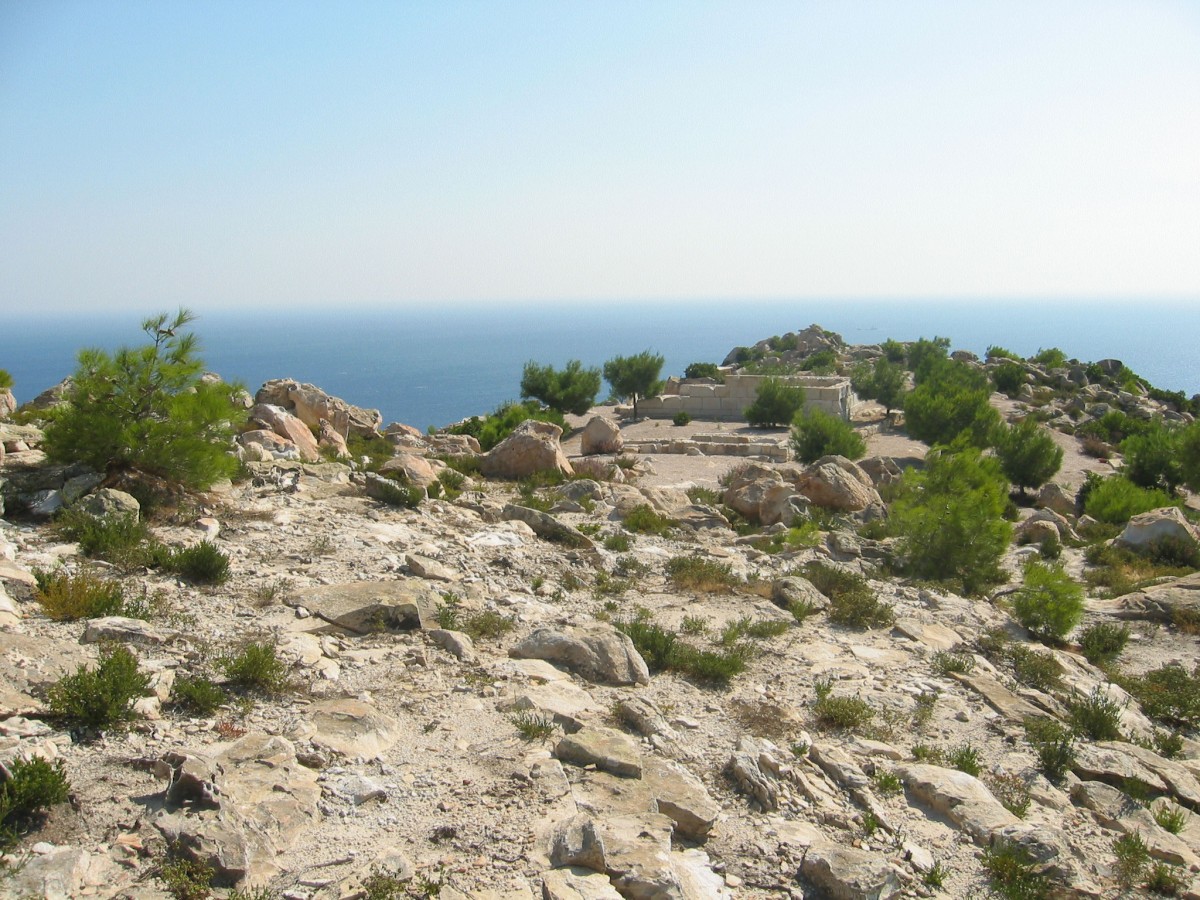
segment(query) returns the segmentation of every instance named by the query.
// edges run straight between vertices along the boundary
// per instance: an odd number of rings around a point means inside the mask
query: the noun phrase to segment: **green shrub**
[[[287,674],[286,665],[277,657],[275,644],[263,642],[249,642],[236,654],[219,656],[218,664],[223,671],[229,684],[236,689],[273,694],[281,693],[286,687]]]
[[[880,627],[890,626],[894,620],[894,612],[891,605],[879,600],[869,588],[841,592],[830,598],[828,613],[829,621],[836,624],[859,628]]]
[[[899,537],[899,549],[904,571],[916,577],[959,581],[966,592],[974,592],[986,585],[1004,580],[998,563],[1010,541],[1012,528],[1003,517],[1008,502],[1007,487],[996,460],[982,457],[977,449],[959,445],[929,452],[924,472],[907,471],[902,479],[891,512],[891,527]]]
[[[557,727],[552,717],[548,715],[528,710],[521,710],[510,716],[510,720],[522,738],[527,741],[543,741],[552,736]]]
[[[1005,900],[1040,900],[1050,897],[1051,885],[1048,879],[1038,871],[1033,857],[1020,845],[1004,842],[999,842],[983,851],[982,865],[988,876],[990,890]]]
[[[182,308],[172,320],[166,314],[146,319],[141,325],[153,343],[137,349],[122,348],[112,355],[96,348],[81,350],[64,406],[46,426],[43,447],[53,462],[84,462],[102,473],[124,471],[200,489],[237,472],[237,459],[228,452],[240,415],[231,399],[236,386],[202,379],[204,368],[194,334],[183,330],[195,317]]]
[[[1066,365],[1067,361],[1066,354],[1059,348],[1053,347],[1045,349],[1039,349],[1038,353],[1033,357],[1033,361],[1049,369],[1060,368]]]
[[[1023,495],[1028,488],[1038,488],[1050,480],[1061,468],[1064,452],[1055,442],[1048,430],[1041,426],[1031,416],[1010,427],[1001,426],[996,433],[996,452],[1003,475],[1021,490]]]
[[[1114,677],[1121,687],[1134,697],[1148,716],[1170,724],[1192,728],[1200,726],[1200,666],[1190,673],[1178,663],[1171,663],[1137,676]]]
[[[479,612],[463,615],[458,622],[458,629],[476,641],[488,639],[498,639],[514,630],[516,626],[515,620],[494,610],[485,610]]]
[[[699,362],[695,362],[688,365],[685,369],[684,374],[684,378],[691,379],[708,378],[720,381],[723,381],[723,376],[718,365],[714,363]]]
[[[212,542],[205,540],[193,546],[172,549],[161,558],[160,567],[180,576],[186,580],[196,584],[218,585],[228,580],[230,574],[229,557]]]
[[[638,417],[637,405],[639,400],[656,395],[661,389],[660,373],[664,360],[663,356],[645,350],[638,354],[627,357],[619,356],[606,361],[603,366],[603,376],[609,383],[615,396],[622,399],[629,399],[632,403],[634,420]]]
[[[1082,631],[1079,640],[1082,652],[1087,660],[1094,665],[1101,666],[1116,662],[1124,650],[1130,638],[1130,631],[1127,625],[1107,622],[1093,624]]]
[[[1172,897],[1177,896],[1183,891],[1187,884],[1187,876],[1183,875],[1183,871],[1180,866],[1159,860],[1152,863],[1146,877],[1145,886],[1148,891],[1153,894]]]
[[[1031,804],[1030,790],[1024,779],[1016,773],[994,773],[986,776],[985,780],[989,789],[1005,808],[1020,818],[1024,818],[1027,814]]]
[[[638,619],[623,621],[615,621],[613,624],[630,638],[652,673],[671,669],[674,661],[678,639],[677,634],[651,622]]]
[[[1023,366],[1013,362],[1004,362],[992,370],[991,377],[996,390],[1007,395],[1011,398],[1016,396],[1021,386],[1026,383],[1026,374]]]
[[[954,653],[946,651],[938,651],[933,656],[931,661],[934,671],[943,676],[948,676],[952,674],[968,674],[974,669],[975,661],[973,655],[966,653]]]
[[[40,570],[33,570],[36,583],[35,597],[48,617],[60,621],[66,621],[126,614],[126,601],[123,585],[119,582],[103,578],[92,572],[84,569],[72,576],[64,572],[47,573]]]
[[[947,760],[951,767],[977,778],[982,770],[980,762],[978,749],[969,744],[964,744],[950,750],[947,756]]]
[[[52,711],[74,725],[87,729],[121,728],[135,717],[133,705],[136,700],[145,695],[150,677],[139,672],[137,658],[123,646],[102,649],[97,667],[90,669],[82,665],[74,674],[65,676],[50,687],[49,704]]]
[[[884,796],[890,796],[898,794],[903,790],[903,785],[901,779],[893,772],[881,770],[876,773],[873,779],[876,791]]]
[[[666,567],[667,575],[678,589],[691,589],[705,591],[728,591],[737,583],[729,564],[692,556],[677,556],[668,560]]]
[[[989,362],[1000,360],[1008,360],[1018,362],[1024,361],[1019,355],[999,345],[989,345],[985,352],[985,359]]]
[[[1027,717],[1023,723],[1026,737],[1038,756],[1040,769],[1047,779],[1054,783],[1059,783],[1074,764],[1075,759],[1074,744],[1074,735],[1056,720],[1043,717]]]
[[[948,361],[947,357],[950,345],[950,338],[938,336],[931,340],[922,337],[908,345],[905,359],[907,368],[914,373],[917,383],[925,379],[931,371]],[[885,355],[889,351],[885,348]]]
[[[604,539],[603,543],[604,549],[614,552],[624,553],[630,550],[631,543],[629,535],[623,532],[619,532],[608,536]]]
[[[172,704],[182,711],[199,716],[209,716],[227,700],[224,690],[207,678],[198,676],[176,678],[171,691]]]
[[[9,848],[52,806],[67,801],[69,786],[61,759],[51,764],[37,755],[28,760],[16,757],[8,765],[8,778],[0,782],[0,852]]]
[[[382,502],[390,506],[409,509],[417,509],[425,496],[425,491],[417,485],[404,485],[393,479],[381,476],[375,484],[374,491],[374,496]]]
[[[853,731],[866,725],[875,717],[877,711],[867,702],[860,697],[832,696],[833,681],[827,678],[818,680],[814,685],[816,697],[812,705],[812,710],[817,726],[826,729]]]
[[[1179,461],[1184,484],[1194,492],[1200,493],[1200,423],[1193,422],[1182,430],[1179,437],[1178,445]]]
[[[824,456],[837,455],[853,460],[861,459],[867,448],[863,439],[847,421],[816,408],[798,414],[794,420],[791,437],[793,447],[798,459],[806,463],[812,463]]]
[[[727,647],[736,645],[739,641],[747,638],[756,640],[760,640],[780,635],[786,632],[792,626],[785,620],[754,620],[749,617],[742,617],[727,624],[719,636],[719,643]]]
[[[747,651],[741,646],[729,647],[719,652],[700,650],[680,640],[677,634],[667,630],[643,617],[637,617],[630,620],[615,620],[613,625],[630,637],[651,672],[672,670],[682,672],[702,683],[723,684],[746,669]]]
[[[1170,833],[1177,835],[1181,833],[1186,826],[1189,817],[1187,811],[1165,799],[1150,808],[1157,824]]]
[[[12,388],[14,381],[10,373],[4,369],[0,369],[0,391],[8,390]]]
[[[1172,495],[1178,486],[1185,481],[1180,450],[1180,432],[1176,429],[1170,429],[1159,423],[1152,430],[1129,436],[1119,445],[1125,460],[1121,475],[1140,487],[1150,489],[1162,489]]]
[[[1124,524],[1135,515],[1155,509],[1180,504],[1162,490],[1139,487],[1120,475],[1113,475],[1094,482],[1087,494],[1084,508],[1086,514],[1102,522],[1118,525]]]
[[[1119,725],[1123,706],[1109,697],[1099,686],[1089,695],[1085,697],[1075,696],[1067,701],[1072,727],[1075,732],[1096,741],[1124,739]]]
[[[797,385],[790,385],[780,378],[774,377],[766,377],[759,383],[754,401],[745,409],[744,414],[747,422],[753,427],[771,427],[788,425],[804,406],[805,393],[803,388]]]
[[[562,413],[585,415],[593,405],[601,384],[600,368],[584,369],[581,362],[576,359],[569,361],[563,370],[559,371],[548,365],[543,366],[529,360],[524,367],[520,385],[522,399],[533,398]]]
[[[1112,842],[1112,849],[1115,857],[1114,874],[1119,886],[1125,890],[1130,890],[1140,882],[1149,864],[1150,857],[1149,850],[1139,832],[1135,832],[1123,834]]]
[[[163,884],[166,891],[176,900],[207,900],[211,895],[211,887],[215,873],[212,867],[206,863],[177,853],[173,858],[159,867],[157,877]]]
[[[82,553],[87,557],[99,559],[124,567],[135,567],[144,563],[144,546],[152,538],[148,527],[135,513],[117,514],[100,517],[92,515],[75,506],[64,510],[54,519],[53,531],[65,540],[77,542]]]
[[[687,426],[691,421],[691,416],[686,410],[679,410],[673,417],[672,421],[675,426]]]
[[[1024,583],[1013,595],[1013,608],[1017,620],[1041,640],[1051,642],[1061,641],[1081,621],[1084,608],[1084,594],[1082,586],[1071,579],[1059,564],[1031,560],[1024,568]]]
[[[961,436],[971,445],[980,448],[989,446],[1001,417],[990,404],[991,385],[986,375],[961,363],[943,360],[931,368],[928,373],[907,396],[904,401],[905,427],[910,436],[930,444],[949,444]]]
[[[1018,681],[1033,689],[1048,692],[1061,686],[1062,666],[1051,653],[1035,651],[1021,644],[1012,648],[1008,655],[1014,670],[1014,674]]]
[[[677,521],[655,511],[649,504],[641,504],[634,507],[626,516],[623,522],[624,527],[636,533],[665,536],[678,525]]]

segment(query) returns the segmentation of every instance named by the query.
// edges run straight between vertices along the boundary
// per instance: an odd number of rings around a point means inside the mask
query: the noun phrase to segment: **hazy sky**
[[[440,2],[39,2],[0,1],[0,308],[13,308],[389,304],[512,299],[1017,295],[1200,297],[1200,2],[918,2]]]

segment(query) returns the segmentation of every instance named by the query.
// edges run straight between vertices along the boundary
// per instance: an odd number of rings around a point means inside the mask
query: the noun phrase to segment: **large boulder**
[[[437,481],[439,468],[423,457],[408,453],[402,452],[385,462],[379,469],[380,474],[400,480],[406,483],[427,488]],[[445,467],[439,463],[441,469]]]
[[[619,453],[625,444],[618,424],[610,418],[598,415],[593,417],[586,425],[581,436],[581,454],[586,455]]]
[[[484,476],[515,479],[527,477],[537,472],[555,469],[565,475],[573,475],[572,466],[563,453],[560,442],[562,429],[556,424],[527,419],[507,437],[480,458],[480,469]]]
[[[79,508],[95,517],[118,516],[128,515],[136,519],[140,514],[140,503],[136,498],[126,492],[110,488],[102,488],[83,498],[78,504]]]
[[[7,419],[16,410],[17,406],[12,390],[7,388],[0,390],[0,420]]]
[[[816,461],[797,478],[796,487],[810,502],[822,508],[845,512],[855,512],[871,508],[882,508],[882,501],[870,477],[858,465],[842,456],[826,456]]]
[[[902,894],[903,886],[898,874],[881,855],[831,843],[813,844],[805,854],[801,866],[801,874],[819,890],[818,896],[836,900],[889,900]]]
[[[255,402],[281,406],[292,413],[310,428],[319,428],[321,421],[328,421],[333,428],[344,437],[354,434],[362,437],[374,437],[382,423],[382,415],[378,410],[361,408],[329,395],[319,388],[311,384],[297,382],[291,379],[276,379],[264,383],[255,396]]]
[[[1149,511],[1132,517],[1121,534],[1116,540],[1120,544],[1135,550],[1148,548],[1164,540],[1179,541],[1191,546],[1196,546],[1199,536],[1197,530],[1177,507],[1167,507]]]
[[[552,628],[539,628],[509,650],[511,657],[539,659],[557,664],[592,681],[621,685],[649,683],[649,672],[646,664],[628,636],[605,624],[596,624],[560,630]]]
[[[722,498],[724,503],[751,521],[764,525],[780,524],[789,525],[798,517],[802,517],[809,503],[778,470],[768,465],[752,463],[735,472]]]
[[[267,403],[257,403],[249,412],[249,419],[263,428],[289,440],[297,447],[301,459],[306,462],[315,462],[320,458],[319,447],[316,438],[306,424],[280,406]]]

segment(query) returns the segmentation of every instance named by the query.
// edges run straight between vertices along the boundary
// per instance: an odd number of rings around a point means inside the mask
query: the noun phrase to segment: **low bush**
[[[1149,864],[1150,858],[1149,850],[1139,832],[1135,831],[1122,835],[1113,841],[1111,846],[1115,857],[1113,871],[1119,886],[1124,890],[1130,890],[1140,883]]]
[[[159,557],[159,564],[162,569],[176,574],[193,584],[219,585],[227,581],[230,575],[229,557],[212,542],[205,540],[193,546],[169,549]]]
[[[1004,393],[1011,398],[1016,396],[1021,386],[1027,382],[1024,367],[1014,362],[1004,362],[993,369],[991,373],[992,381],[997,391]]]
[[[74,725],[87,729],[119,729],[136,717],[133,708],[134,701],[146,694],[150,677],[139,672],[137,658],[123,646],[102,649],[98,663],[93,669],[83,665],[73,674],[65,676],[50,687],[49,704],[52,711]]]
[[[666,567],[667,576],[678,589],[690,589],[710,592],[731,590],[737,581],[729,564],[693,556],[677,556],[668,560]]]
[[[225,691],[209,679],[201,676],[175,678],[171,693],[172,705],[181,711],[199,716],[208,716],[217,710],[227,699]]]
[[[970,653],[956,653],[945,651],[937,651],[931,659],[932,668],[940,675],[947,676],[954,674],[968,674],[974,669],[975,659]]]
[[[158,868],[157,877],[163,884],[166,891],[176,900],[207,900],[211,895],[211,889],[215,871],[209,864],[178,853]]]
[[[1060,349],[1052,346],[1051,348],[1039,349],[1038,353],[1033,357],[1033,361],[1049,369],[1060,368],[1066,365],[1067,361],[1067,355]]]
[[[1116,662],[1124,650],[1130,638],[1130,630],[1126,625],[1108,622],[1100,622],[1089,626],[1081,632],[1079,640],[1081,650],[1088,662],[1098,666],[1106,666]]]
[[[1099,686],[1090,695],[1073,697],[1067,701],[1072,727],[1075,732],[1096,741],[1124,739],[1119,725],[1123,706],[1109,697]]]
[[[373,495],[386,505],[399,508],[417,509],[426,495],[424,489],[415,485],[405,485],[391,478],[382,477],[375,484]]]
[[[1013,668],[1016,679],[1023,684],[1033,689],[1048,692],[1061,687],[1063,667],[1052,654],[1031,649],[1023,645],[1016,645],[1007,653]]]
[[[1031,802],[1029,786],[1021,776],[1015,773],[993,773],[988,775],[984,779],[990,791],[1003,806],[1019,818],[1023,818],[1027,815]]]
[[[742,646],[729,647],[719,652],[700,650],[679,639],[677,634],[653,623],[645,615],[627,620],[617,620],[612,624],[630,638],[652,672],[673,670],[681,672],[701,682],[716,684],[725,684],[736,675],[744,671],[748,654]]]
[[[1023,722],[1026,738],[1038,756],[1040,769],[1047,779],[1054,783],[1059,783],[1074,764],[1075,759],[1074,744],[1074,735],[1056,720],[1044,717],[1028,717]]]
[[[103,578],[91,571],[83,570],[73,575],[61,571],[50,573],[34,570],[36,584],[35,598],[49,618],[60,621],[65,621],[126,614],[126,599],[123,585],[119,582]]]
[[[1101,522],[1119,525],[1126,523],[1133,516],[1155,509],[1179,504],[1180,502],[1162,490],[1139,487],[1120,475],[1113,475],[1094,482],[1087,493],[1084,508],[1086,514]]]
[[[527,710],[521,710],[511,716],[510,720],[522,738],[527,741],[543,741],[552,736],[557,727],[552,716]]]
[[[473,417],[447,429],[448,433],[473,435],[478,440],[482,451],[487,452],[507,437],[523,422],[530,419],[550,422],[565,429],[565,420],[561,412],[543,406],[535,400],[522,403],[508,402],[500,405],[494,412],[483,418]]]
[[[231,687],[241,690],[273,694],[281,693],[285,689],[287,680],[287,667],[277,656],[275,644],[265,642],[249,642],[236,653],[219,657],[217,661]]]
[[[829,679],[820,679],[814,685],[816,696],[811,708],[817,726],[826,729],[852,731],[868,724],[876,715],[875,709],[861,697],[833,696],[832,692],[833,682]]]
[[[88,557],[102,560],[121,566],[141,564],[140,550],[151,538],[150,528],[134,513],[116,514],[100,517],[92,515],[77,507],[71,507],[62,511],[54,520],[53,531],[63,539],[78,543],[81,553]]]
[[[824,456],[839,455],[851,460],[860,460],[866,451],[865,442],[851,424],[840,417],[832,415],[818,408],[813,408],[798,414],[793,421],[791,440],[797,458],[806,463],[812,463]]]
[[[634,507],[626,516],[623,522],[624,527],[636,533],[664,536],[670,533],[678,524],[675,520],[656,512],[649,504],[641,504]]]
[[[688,365],[684,371],[684,377],[688,379],[705,378],[710,378],[716,380],[723,380],[723,376],[717,364],[713,363],[699,362],[695,362]]]
[[[990,888],[996,895],[1007,900],[1042,900],[1051,896],[1051,883],[1037,868],[1035,859],[1021,845],[1005,842],[998,842],[983,851],[982,864],[987,874]]]
[[[1200,666],[1190,672],[1178,663],[1171,663],[1137,676],[1117,676],[1113,679],[1136,699],[1148,716],[1171,725],[1192,728],[1200,726]]]
[[[683,409],[674,414],[672,421],[675,426],[685,426],[691,423],[691,417],[689,413]]]
[[[49,808],[68,799],[69,786],[61,759],[51,764],[37,755],[27,760],[17,757],[8,764],[8,777],[0,783],[0,852],[14,845],[19,837],[31,828]]]
[[[624,532],[619,532],[607,536],[603,541],[603,545],[604,549],[614,552],[623,553],[628,552],[631,547],[631,543],[630,536]]]
[[[795,416],[804,406],[805,394],[802,387],[789,385],[780,378],[768,377],[759,383],[754,401],[746,408],[744,413],[746,420],[751,426],[760,427],[785,426],[792,422]]]
[[[1025,565],[1023,586],[1013,595],[1013,610],[1018,621],[1043,641],[1059,642],[1081,621],[1084,607],[1084,594],[1082,586],[1072,580],[1059,564],[1033,560]]]
[[[830,600],[828,611],[828,620],[835,624],[859,628],[882,627],[890,626],[894,620],[894,612],[891,605],[879,600],[869,588],[839,593]]]
[[[947,760],[953,768],[975,777],[979,776],[982,770],[978,749],[969,744],[965,744],[951,749],[947,755]]]
[[[1188,821],[1189,816],[1186,810],[1167,800],[1163,800],[1151,807],[1151,811],[1157,824],[1170,833],[1177,835],[1183,831]]]
[[[1116,597],[1139,590],[1163,578],[1183,576],[1195,570],[1191,567],[1159,563],[1149,554],[1138,553],[1130,548],[1110,543],[1098,543],[1089,547],[1084,554],[1090,568],[1084,572],[1085,581],[1094,588],[1099,588],[1101,596]]]
[[[1188,882],[1188,876],[1184,874],[1185,870],[1180,866],[1159,860],[1152,863],[1146,875],[1145,886],[1150,893],[1161,896],[1174,897],[1179,895],[1185,888]]]
[[[744,639],[762,640],[785,633],[791,626],[787,621],[779,620],[754,620],[749,617],[742,617],[727,624],[721,632],[718,640],[721,645],[731,647]]]

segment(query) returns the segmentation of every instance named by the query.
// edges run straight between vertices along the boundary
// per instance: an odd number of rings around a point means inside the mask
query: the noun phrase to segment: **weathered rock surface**
[[[649,683],[649,670],[628,636],[605,624],[597,623],[590,626],[560,630],[545,628],[536,630],[510,649],[510,655],[517,658],[541,659],[560,665],[593,681],[620,685]]]
[[[584,428],[581,437],[581,451],[583,455],[606,454],[617,454],[623,449],[624,443],[619,426],[613,419],[605,416],[593,416]]]
[[[512,433],[480,458],[480,470],[485,476],[512,479],[523,478],[538,472],[550,470],[560,472],[565,475],[573,474],[572,466],[562,451],[560,443],[562,429],[552,423],[528,420],[515,428]]]

